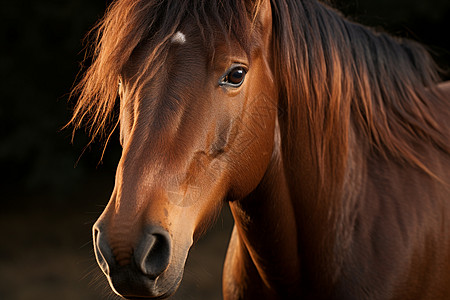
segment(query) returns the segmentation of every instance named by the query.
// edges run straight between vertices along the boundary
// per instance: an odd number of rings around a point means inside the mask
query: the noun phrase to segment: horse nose
[[[169,233],[161,227],[157,226],[149,226],[138,245],[135,247],[134,256],[135,262],[141,272],[145,274],[151,279],[155,279],[166,270],[170,263],[171,249],[171,239]]]
[[[114,257],[112,251],[107,242],[104,231],[100,230],[100,226],[96,224],[93,228],[93,232],[94,252],[98,263],[100,267],[105,274],[105,275],[109,275],[111,270],[110,268],[114,262]]]
[[[151,279],[155,279],[166,270],[170,263],[171,251],[171,239],[169,233],[161,227],[157,226],[148,226],[143,233],[141,238],[130,257],[132,264],[128,266],[129,270],[136,274],[140,273]],[[110,276],[114,273],[120,273],[118,262],[107,240],[105,231],[101,229],[103,225],[96,223],[93,228],[94,251],[98,263],[104,273]]]

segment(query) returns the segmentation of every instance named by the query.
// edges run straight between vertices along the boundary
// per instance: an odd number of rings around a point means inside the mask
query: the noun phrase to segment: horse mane
[[[370,149],[385,157],[393,156],[430,173],[414,146],[414,140],[430,143],[450,153],[449,146],[430,108],[430,103],[443,103],[444,99],[434,87],[439,78],[433,61],[423,46],[409,40],[395,38],[348,21],[333,9],[315,0],[272,0],[274,70],[279,90],[280,111],[287,111],[284,137],[287,142],[286,151],[295,153],[297,145],[304,143],[305,136],[299,136],[298,132],[306,130],[310,133],[306,137],[311,148],[307,154],[315,160],[321,179],[326,175],[342,177],[346,162],[342,155],[348,151],[349,131],[352,127],[361,141]],[[104,128],[113,118],[118,92],[118,84],[123,70],[135,50],[145,43],[151,43],[145,62],[137,73],[137,77],[151,77],[162,66],[170,38],[187,16],[194,16],[211,56],[215,46],[210,42],[217,38],[216,28],[220,28],[225,37],[230,37],[240,42],[244,49],[248,49],[250,44],[248,28],[252,27],[255,14],[262,0],[254,1],[250,8],[246,0],[222,1],[188,0],[121,0],[113,2],[103,19],[94,27],[89,36],[93,38],[91,51],[92,63],[72,92],[72,96],[79,95],[70,124],[74,126],[74,131],[87,123],[92,139],[105,134],[112,135]]]
[[[355,131],[357,143],[365,146],[369,151],[387,159],[392,158],[415,166],[432,176],[415,146],[419,142],[431,144],[450,154],[449,145],[431,109],[436,104],[445,104],[444,98],[435,87],[439,79],[437,68],[431,57],[424,47],[414,41],[396,38],[349,21],[331,7],[314,0],[281,0],[272,2],[274,29],[273,45],[276,77],[279,82],[281,106],[287,115],[285,125],[288,157],[298,153],[298,145],[304,144],[305,137],[297,134],[307,128],[310,150],[306,155],[315,160],[319,179],[328,188],[329,183],[325,178],[343,178],[347,162],[345,158],[349,147],[349,136],[351,128]]]

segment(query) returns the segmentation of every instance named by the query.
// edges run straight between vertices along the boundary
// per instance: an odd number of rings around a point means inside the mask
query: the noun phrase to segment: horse
[[[235,222],[223,269],[223,299],[448,299],[450,295],[450,85],[441,86],[438,70],[425,48],[416,42],[371,29],[347,19],[329,5],[313,0],[236,0],[222,1],[184,0],[117,0],[111,4],[105,16],[92,31],[92,61],[74,91],[78,99],[70,122],[75,130],[85,126],[93,138],[103,137],[108,141],[115,129],[119,129],[122,154],[117,167],[115,186],[108,204],[93,227],[94,252],[98,263],[116,294],[128,299],[164,299],[173,294],[180,283],[189,249],[206,231],[224,205],[229,205]]]

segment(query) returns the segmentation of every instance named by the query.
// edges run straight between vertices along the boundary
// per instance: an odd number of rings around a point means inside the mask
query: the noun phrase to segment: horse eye
[[[234,87],[239,87],[243,82],[245,78],[246,72],[245,68],[243,67],[236,67],[232,69],[224,76],[223,76],[219,84],[222,85],[228,85]]]

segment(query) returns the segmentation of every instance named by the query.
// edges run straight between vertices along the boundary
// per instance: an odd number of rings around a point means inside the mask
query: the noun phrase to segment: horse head
[[[239,24],[248,28],[228,28],[214,18],[203,19],[187,13],[175,26],[166,19],[154,30],[163,38],[149,36],[136,46],[118,76],[120,103],[120,138],[123,150],[117,169],[114,191],[105,210],[93,227],[94,247],[97,261],[117,294],[127,298],[164,298],[173,293],[181,281],[184,265],[190,248],[216,216],[223,202],[245,197],[257,186],[266,171],[272,156],[277,115],[277,97],[270,59],[271,27],[271,13],[269,1],[259,4],[247,3],[241,8],[250,11]],[[209,32],[201,27],[203,23],[209,23]],[[235,34],[227,32],[223,29],[231,29]],[[241,35],[246,41],[237,39]]]

